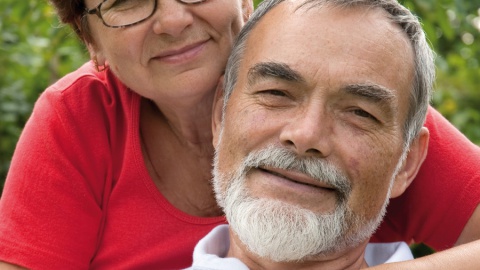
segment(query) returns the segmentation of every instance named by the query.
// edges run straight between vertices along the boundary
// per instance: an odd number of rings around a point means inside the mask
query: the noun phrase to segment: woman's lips
[[[206,41],[197,42],[190,45],[185,46],[179,49],[167,50],[158,55],[154,57],[154,59],[160,61],[174,64],[183,62],[188,61],[198,56],[206,45],[209,40],[204,40]]]

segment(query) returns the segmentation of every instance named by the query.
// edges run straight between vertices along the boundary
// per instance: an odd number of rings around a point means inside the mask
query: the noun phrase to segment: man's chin
[[[258,256],[277,262],[297,261],[322,254],[334,252],[344,232],[344,216],[340,210],[330,215],[317,215],[310,210],[276,200],[247,198],[242,198],[240,202],[231,203],[232,208],[227,207],[226,213],[231,228],[249,251]]]

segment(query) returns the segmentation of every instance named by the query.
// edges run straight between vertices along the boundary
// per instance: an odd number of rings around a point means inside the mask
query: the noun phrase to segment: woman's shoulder
[[[66,75],[50,86],[43,92],[39,100],[48,100],[49,105],[58,106],[66,106],[75,111],[84,109],[89,110],[92,106],[106,109],[120,106],[123,107],[128,107],[132,106],[132,101],[139,99],[138,95],[131,91],[108,69],[104,71],[100,71],[95,70],[94,66],[91,62],[87,62],[76,70]]]
[[[66,75],[48,87],[46,91],[65,93],[72,94],[76,94],[76,91],[83,91],[77,94],[83,93],[89,90],[94,91],[98,91],[98,89],[111,92],[127,90],[126,86],[121,83],[112,72],[108,69],[104,71],[99,71],[95,70],[93,63],[91,61],[84,63],[84,64],[76,70]]]

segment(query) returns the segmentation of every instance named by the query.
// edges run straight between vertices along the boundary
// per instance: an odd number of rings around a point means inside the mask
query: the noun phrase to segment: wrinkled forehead
[[[325,1],[305,1],[287,0],[279,3],[265,14],[253,29],[249,39],[249,44],[254,44],[260,41],[269,41],[272,37],[283,38],[289,38],[286,32],[290,31],[289,35],[302,34],[312,34],[311,41],[326,33],[333,34],[333,37],[361,35],[367,40],[388,42],[390,40],[394,43],[401,43],[401,45],[394,44],[395,47],[411,51],[411,45],[409,39],[400,26],[393,22],[388,13],[380,7],[364,4],[366,3],[348,5]],[[265,38],[257,38],[265,34],[270,34],[270,39]],[[343,46],[350,44],[340,44]]]

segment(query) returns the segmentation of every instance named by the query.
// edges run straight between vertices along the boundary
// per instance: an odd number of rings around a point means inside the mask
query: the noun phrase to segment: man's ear
[[[412,182],[416,176],[421,166],[427,155],[428,150],[429,136],[429,130],[423,126],[418,136],[411,144],[405,160],[394,181],[391,193],[390,198],[394,198],[400,196],[408,187]]]
[[[242,0],[242,7],[243,17],[244,23],[247,22],[247,21],[253,12],[254,8],[253,5],[253,1],[251,0]]]
[[[219,80],[215,94],[212,111],[212,125],[213,143],[214,148],[218,143],[219,137],[221,131],[223,108],[224,86],[224,77],[222,74],[222,76]]]

